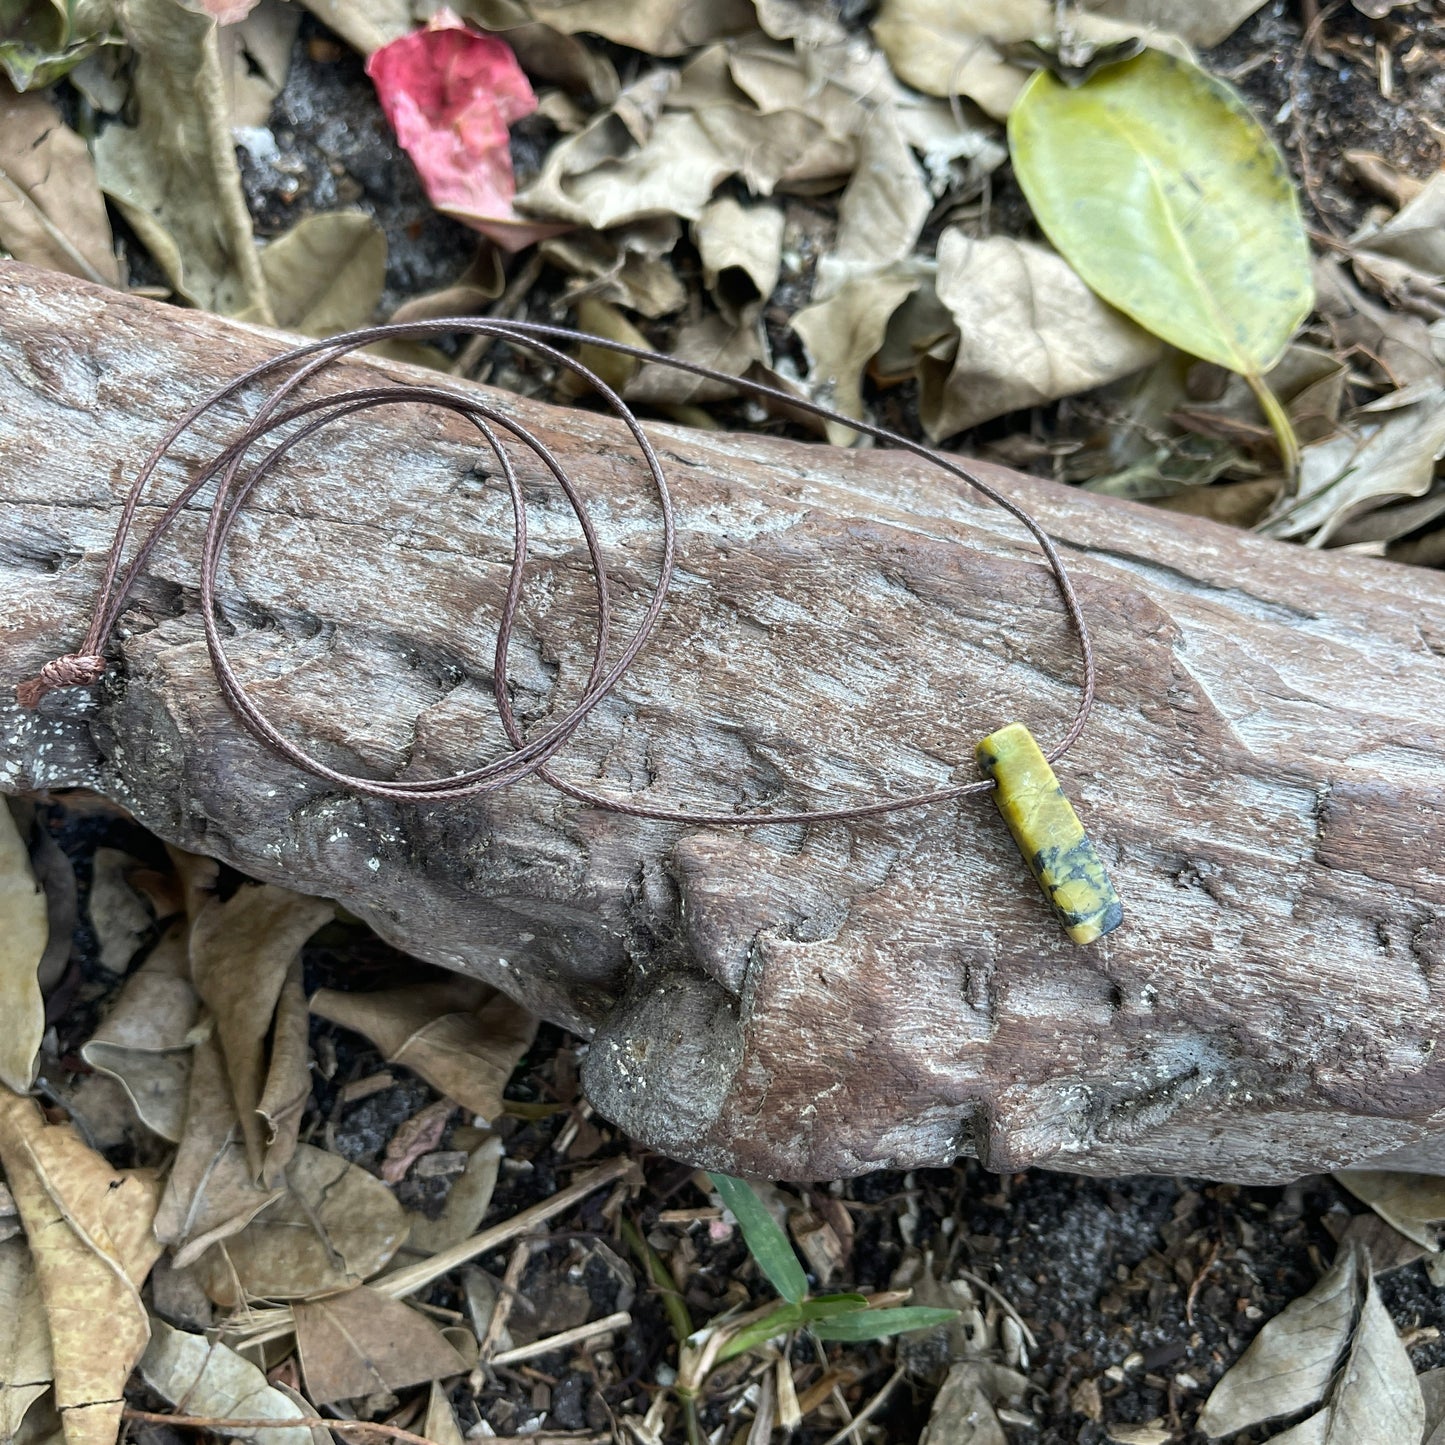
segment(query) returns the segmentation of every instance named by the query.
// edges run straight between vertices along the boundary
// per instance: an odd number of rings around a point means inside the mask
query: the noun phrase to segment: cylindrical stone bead
[[[994,798],[999,811],[1066,933],[1075,944],[1088,944],[1119,926],[1123,918],[1122,906],[1102,862],[1038,744],[1023,724],[1012,724],[984,738],[975,750],[981,771],[995,782]]]

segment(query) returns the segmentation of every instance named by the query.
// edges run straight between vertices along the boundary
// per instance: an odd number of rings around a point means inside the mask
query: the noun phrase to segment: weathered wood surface
[[[1445,657],[1445,579],[1435,573],[1290,547],[990,469],[1064,544],[1097,635],[1101,692],[1092,728],[1060,769],[1126,900],[1127,925],[1086,951],[1063,939],[986,798],[843,827],[691,830],[581,808],[534,782],[471,804],[402,808],[332,791],[272,758],[236,726],[212,682],[196,609],[198,511],[159,550],[112,650],[118,664],[104,686],[19,713],[12,683],[79,639],[125,480],[168,417],[277,343],[240,327],[9,265],[0,270],[0,785],[12,790],[82,784],[116,797],[160,835],[266,878],[338,899],[415,955],[484,977],[593,1038],[584,1078],[595,1104],[647,1142],[682,1158],[777,1177],[821,1177],[978,1152],[994,1168],[1175,1171],[1259,1181],[1373,1159],[1445,1167]],[[1048,573],[1015,524],[909,458],[657,428],[681,518],[681,567],[666,622],[621,689],[558,760],[565,776],[656,799],[803,806],[939,785],[969,761],[977,737],[1015,717],[1056,738],[1073,708],[1078,667]],[[342,765],[425,775],[469,764],[500,744],[490,700],[490,652],[509,543],[505,496],[451,418],[401,408],[340,428],[261,491],[237,530],[222,601],[236,661],[275,715]],[[536,468],[524,461],[538,552],[515,654],[519,709],[535,722],[576,693],[590,636],[588,579],[574,524]],[[640,598],[658,557],[657,520],[638,466],[609,421],[502,396],[586,477],[616,575]],[[377,375],[363,360],[337,378]]]

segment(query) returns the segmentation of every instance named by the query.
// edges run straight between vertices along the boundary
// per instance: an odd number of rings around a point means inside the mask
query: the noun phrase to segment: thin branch
[[[600,1319],[495,1355],[486,1364],[495,1365],[512,1364],[546,1354],[596,1336],[625,1328],[632,1323],[630,1312],[619,1311]]]
[[[900,1365],[874,1398],[847,1424],[827,1440],[823,1445],[841,1445],[850,1437],[874,1414],[879,1410],[899,1381],[903,1378],[904,1368]]]

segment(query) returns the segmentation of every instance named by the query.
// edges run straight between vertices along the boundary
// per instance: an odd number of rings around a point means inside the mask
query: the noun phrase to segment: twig
[[[1313,169],[1309,148],[1303,129],[1300,104],[1300,82],[1305,58],[1310,52],[1324,23],[1342,4],[1343,0],[1335,0],[1308,20],[1288,75],[1288,91],[1291,127],[1291,137],[1294,141],[1300,168],[1301,183],[1317,215],[1327,231],[1337,236],[1342,233],[1322,206],[1318,181]]]
[[[393,1298],[402,1298],[426,1286],[459,1265],[495,1249],[511,1239],[527,1233],[543,1221],[569,1209],[589,1194],[630,1172],[635,1167],[629,1157],[620,1156],[583,1175],[574,1184],[534,1206],[434,1256],[369,1282],[371,1287]],[[221,1330],[231,1337],[253,1345],[284,1336],[294,1330],[294,1315],[288,1306],[253,1312],[245,1322]]]
[[[505,1221],[427,1259],[371,1281],[371,1287],[394,1298],[402,1298],[428,1285],[452,1269],[494,1249],[511,1239],[529,1232],[533,1226],[565,1211],[597,1189],[616,1180],[635,1168],[629,1156],[619,1156],[585,1175],[567,1188]]]
[[[543,263],[540,253],[533,253],[507,284],[502,294],[488,311],[488,319],[506,319],[512,317],[526,294],[540,275]],[[470,377],[485,353],[496,341],[495,337],[475,334],[465,343],[449,369],[453,376]],[[485,380],[486,376],[478,376],[472,379]]]
[[[519,1287],[521,1278],[531,1251],[531,1241],[525,1238],[517,1243],[507,1265],[502,1282],[482,1339],[479,1345],[478,1365],[483,1365],[488,1362],[504,1328]]]
[[[966,1269],[954,1266],[953,1273],[984,1291],[990,1298],[994,1299],[1010,1318],[1018,1325],[1029,1348],[1037,1353],[1039,1347],[1037,1340],[1030,1328],[1009,1300],[1003,1294],[981,1277]]]
[[[1219,1240],[1214,1240],[1206,1258],[1192,1280],[1187,1294],[1185,1314],[1187,1325],[1192,1328],[1194,1324],[1194,1311],[1197,1297],[1205,1279],[1216,1263],[1220,1252]]]
[[[859,1427],[878,1411],[894,1388],[904,1375],[904,1368],[900,1365],[874,1398],[847,1424],[827,1440],[823,1445],[840,1445],[857,1431]]]
[[[492,1365],[512,1364],[557,1350],[596,1336],[625,1328],[633,1321],[628,1311],[619,1311],[600,1319],[496,1355],[488,1362]]]

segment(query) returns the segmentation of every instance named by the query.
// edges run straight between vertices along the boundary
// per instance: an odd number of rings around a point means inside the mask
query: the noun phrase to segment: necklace
[[[704,826],[808,825],[861,819],[992,791],[1000,812],[1069,938],[1083,945],[1119,926],[1123,910],[1101,862],[1050,766],[1067,752],[1084,730],[1095,696],[1095,665],[1086,619],[1056,544],[1029,511],[942,454],[887,430],[754,381],[564,328],[506,320],[448,319],[366,328],[293,348],[257,365],[202,399],[174,423],[141,464],[123,504],[88,632],[78,650],[57,658],[15,689],[21,705],[33,709],[49,691],[98,682],[108,666],[101,650],[155,546],[190,499],[214,478],[215,486],[201,557],[201,616],[219,688],[243,727],[295,766],[345,789],[398,802],[418,803],[475,797],[535,776],[580,803],[634,817]],[[548,765],[589,714],[614,691],[654,630],[665,608],[675,562],[677,526],[672,499],[658,455],[632,411],[601,377],[552,342],[581,343],[734,386],[747,394],[835,422],[927,460],[1010,514],[1027,530],[1048,561],[1083,660],[1079,704],[1065,736],[1046,753],[1019,722],[988,735],[976,749],[981,779],[898,798],[805,812],[704,812],[652,805],[581,788],[559,777]],[[334,769],[279,732],[251,698],[225,653],[215,605],[219,561],[247,496],[296,446],[332,423],[373,407],[420,403],[452,411],[474,426],[495,459],[509,494],[513,517],[513,557],[496,638],[493,675],[494,700],[512,751],[474,770],[435,779],[404,782],[351,775]],[[441,386],[393,383],[292,400],[306,381],[351,352],[374,342],[461,333],[488,337],[530,350],[577,376],[597,393],[630,434],[649,474],[663,526],[663,553],[657,580],[641,620],[611,662],[612,610],[607,568],[582,491],[541,438],[492,404]],[[527,561],[527,516],[521,486],[502,434],[526,448],[554,478],[577,519],[590,560],[597,611],[592,663],[581,697],[570,712],[528,738],[513,712],[508,683],[508,657]],[[177,440],[208,412],[251,385],[286,370],[246,426],[193,476],[122,567],[125,544],[152,474]],[[243,476],[246,455],[257,443],[296,424]]]

